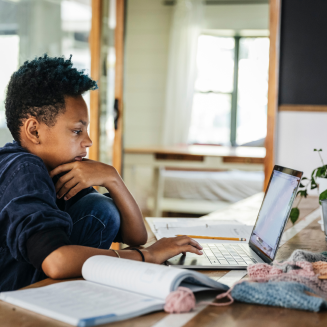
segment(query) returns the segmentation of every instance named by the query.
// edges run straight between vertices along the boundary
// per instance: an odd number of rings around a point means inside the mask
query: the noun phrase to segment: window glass
[[[0,0],[0,105],[0,146],[12,141],[12,137],[5,124],[4,103],[6,88],[12,73],[27,60],[33,59],[46,53],[50,56],[60,56],[64,55],[67,59],[71,54],[74,66],[78,69],[85,69],[88,74],[90,71],[90,53],[88,39],[91,26],[91,19],[92,15],[91,4],[91,0],[67,0],[59,1],[47,0],[37,1],[33,0],[15,1],[10,1]],[[84,97],[89,104],[89,93],[87,92]]]
[[[236,142],[239,145],[264,138],[266,136],[267,124],[267,103],[268,81],[269,51],[269,38],[240,38],[238,80],[237,119]]]
[[[205,35],[201,35],[198,40],[197,61],[197,69],[198,73],[195,85],[195,92],[193,100],[193,105],[191,122],[189,134],[189,143],[212,144],[230,144],[230,127],[231,105],[231,93],[233,89],[234,55],[235,39],[230,37],[220,37]]]
[[[193,106],[189,139],[190,143],[211,144],[229,144],[230,140],[230,129],[231,107],[231,94],[222,94],[208,93],[210,94],[195,93],[193,100]]]
[[[236,145],[241,145],[245,143],[261,139],[266,136],[267,122],[267,102],[268,80],[269,48],[269,37],[243,37],[239,38],[229,37],[221,37],[206,35],[201,35],[198,42],[197,61],[198,75],[195,84],[195,91],[193,101],[192,115],[189,136],[189,143],[211,144],[230,145],[235,136],[231,134],[231,123],[236,131]],[[235,44],[239,41],[237,84],[237,90],[234,90],[234,65],[237,54]],[[232,111],[236,113],[236,122],[231,122]]]
[[[17,69],[19,56],[19,37],[16,35],[0,35],[0,49],[3,49],[3,51],[0,51],[0,73],[1,71],[0,78],[0,129],[6,128],[5,113],[4,108],[4,104],[6,89],[8,83],[13,72]]]
[[[195,89],[204,92],[213,91],[227,93],[233,92],[234,52],[235,43],[234,38],[228,37],[218,37],[206,35],[201,35],[198,40],[197,62],[198,76],[195,85]]]

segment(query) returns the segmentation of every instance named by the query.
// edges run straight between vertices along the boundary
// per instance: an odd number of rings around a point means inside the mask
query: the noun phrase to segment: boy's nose
[[[89,136],[86,136],[88,137],[84,140],[83,145],[83,146],[87,147],[91,147],[93,143]]]

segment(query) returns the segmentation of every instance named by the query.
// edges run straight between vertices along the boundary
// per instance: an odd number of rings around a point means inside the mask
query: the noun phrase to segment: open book
[[[222,292],[228,290],[228,286],[215,281],[197,272],[170,267],[105,256],[95,256],[88,259],[83,265],[82,272],[85,281],[69,281],[38,288],[0,293],[0,299],[13,304],[49,317],[77,326],[92,326],[130,318],[154,311],[162,310],[165,304],[165,300],[169,293],[175,290],[180,286],[189,287],[193,292],[212,289]]]

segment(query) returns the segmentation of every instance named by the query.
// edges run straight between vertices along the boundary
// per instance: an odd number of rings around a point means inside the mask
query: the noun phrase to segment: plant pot
[[[318,186],[319,184],[319,195],[326,190],[327,190],[327,178],[318,178],[316,179]],[[321,220],[319,222],[320,226],[321,224],[321,228],[324,232],[324,230],[323,215],[321,206],[320,205],[321,213]]]

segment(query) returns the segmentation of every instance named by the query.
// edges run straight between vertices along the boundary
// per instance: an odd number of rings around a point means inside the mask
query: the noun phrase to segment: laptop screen
[[[256,247],[259,251],[267,256],[272,260],[274,259],[283,230],[288,218],[294,200],[296,196],[297,189],[302,176],[302,172],[297,171],[279,166],[275,166],[260,210],[252,233],[250,239],[250,244]]]

